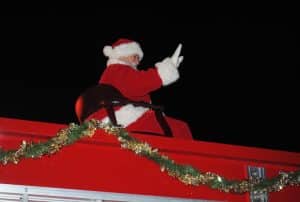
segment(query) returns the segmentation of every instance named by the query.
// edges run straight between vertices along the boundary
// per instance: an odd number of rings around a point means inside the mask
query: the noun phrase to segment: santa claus
[[[171,131],[173,137],[187,139],[192,139],[192,135],[188,125],[184,122],[167,116],[163,113],[163,119],[158,118],[158,114],[156,110],[146,105],[139,105],[135,103],[151,103],[150,93],[160,88],[171,84],[178,80],[180,76],[178,70],[179,65],[183,60],[183,56],[180,55],[182,45],[180,43],[172,57],[166,57],[163,61],[155,63],[155,66],[146,70],[138,70],[137,67],[142,59],[143,57],[143,52],[139,43],[128,39],[119,39],[110,46],[105,46],[103,50],[104,55],[108,58],[107,65],[99,81],[99,86],[103,85],[112,87],[122,94],[122,96],[131,101],[121,106],[114,106],[113,109],[116,122],[126,128],[128,132],[149,133],[164,136],[166,132],[163,129],[161,122],[165,121]],[[85,119],[97,119],[106,122],[111,121],[107,111],[102,106],[89,114]]]

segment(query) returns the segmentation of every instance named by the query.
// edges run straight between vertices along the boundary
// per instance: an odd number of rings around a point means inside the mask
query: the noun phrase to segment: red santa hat
[[[143,52],[140,46],[137,42],[128,39],[122,38],[120,39],[119,39],[114,43],[110,46],[108,45],[103,48],[103,52],[105,56],[116,59],[122,56],[128,56],[136,54],[139,55],[140,59],[140,61],[143,57]]]

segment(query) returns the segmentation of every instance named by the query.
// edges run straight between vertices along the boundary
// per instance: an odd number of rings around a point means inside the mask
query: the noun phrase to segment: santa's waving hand
[[[182,56],[180,56],[181,51],[182,47],[182,44],[179,44],[177,48],[173,54],[171,58],[172,61],[175,67],[178,68],[182,61],[183,61],[184,57]]]

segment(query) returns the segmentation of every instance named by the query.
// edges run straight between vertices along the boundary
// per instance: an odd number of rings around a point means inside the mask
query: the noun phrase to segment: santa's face
[[[129,64],[134,67],[138,67],[136,66],[140,63],[140,59],[139,55],[135,54],[133,55],[120,57],[119,59]]]

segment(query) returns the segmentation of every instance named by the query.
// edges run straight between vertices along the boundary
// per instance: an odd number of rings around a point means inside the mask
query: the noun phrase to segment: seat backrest
[[[100,105],[108,102],[117,101],[123,101],[128,100],[121,93],[121,92],[114,87],[110,85],[103,84],[99,84],[91,87],[85,90],[77,99],[75,103],[75,112],[77,117],[80,122],[82,122],[90,115],[94,112],[98,110]]]

